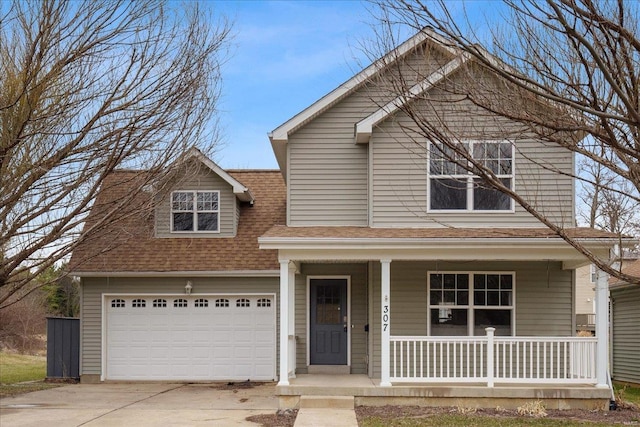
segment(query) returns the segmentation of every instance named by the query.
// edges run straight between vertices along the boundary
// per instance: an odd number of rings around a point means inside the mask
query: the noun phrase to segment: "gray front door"
[[[310,279],[310,364],[315,365],[347,365],[347,334],[348,318],[347,295],[347,279]]]

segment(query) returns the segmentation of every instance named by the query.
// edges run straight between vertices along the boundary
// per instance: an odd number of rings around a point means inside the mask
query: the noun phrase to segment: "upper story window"
[[[484,184],[481,178],[464,169],[465,158],[448,146],[432,143],[428,168],[429,190],[429,198],[428,202],[430,211],[511,211],[513,207],[512,201],[509,196]],[[513,188],[514,173],[513,162],[513,147],[511,142],[479,141],[462,142],[462,148],[470,153],[472,157],[494,173],[505,186]]]
[[[172,228],[172,232],[219,232],[219,191],[174,191],[171,200]]]

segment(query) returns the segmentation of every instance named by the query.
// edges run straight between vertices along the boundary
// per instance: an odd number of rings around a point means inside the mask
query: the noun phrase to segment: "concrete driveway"
[[[251,415],[274,413],[278,408],[278,400],[275,395],[275,382],[251,387],[229,387],[224,384],[152,384],[84,384],[70,385],[8,398],[0,399],[0,423],[1,427],[20,426],[52,426],[56,427],[77,426],[195,426],[204,425],[235,426],[239,425],[258,426],[244,419]]]

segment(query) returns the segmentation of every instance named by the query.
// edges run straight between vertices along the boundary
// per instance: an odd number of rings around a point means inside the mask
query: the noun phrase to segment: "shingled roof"
[[[74,273],[81,275],[89,273],[185,272],[270,271],[279,269],[276,250],[259,250],[257,238],[276,224],[285,224],[286,190],[280,171],[252,170],[226,171],[250,190],[255,197],[254,205],[242,205],[236,237],[212,238],[154,238],[154,215],[143,210],[90,238],[75,249],[71,261],[71,268]],[[106,206],[129,190],[132,183],[141,172],[119,171],[110,175],[103,185],[103,189],[96,200],[96,206]],[[91,215],[86,223],[88,228],[97,217]]]
[[[275,225],[262,236],[265,239],[338,239],[456,239],[529,238],[533,239],[540,238],[560,238],[553,231],[546,227],[534,228],[450,228],[446,227],[432,228],[395,228],[349,227],[287,227],[283,225]],[[573,238],[584,239],[619,239],[620,235],[596,229],[578,227],[565,229],[568,235]]]
[[[640,279],[640,258],[628,265],[622,269],[622,273],[630,276],[639,277]],[[612,288],[622,287],[629,283],[614,277],[609,279],[609,283]]]

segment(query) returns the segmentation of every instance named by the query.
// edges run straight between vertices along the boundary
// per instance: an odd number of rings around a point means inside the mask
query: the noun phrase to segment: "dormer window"
[[[219,191],[174,191],[171,200],[172,232],[219,232]]]
[[[429,178],[429,211],[483,211],[487,212],[496,211],[513,211],[513,202],[509,196],[485,184],[481,178],[466,170],[464,157],[446,145],[432,143],[428,168]],[[513,168],[513,147],[511,143],[506,141],[471,141],[463,143],[461,148],[468,153],[477,161],[493,172],[503,185],[509,188],[513,188],[514,175]]]

